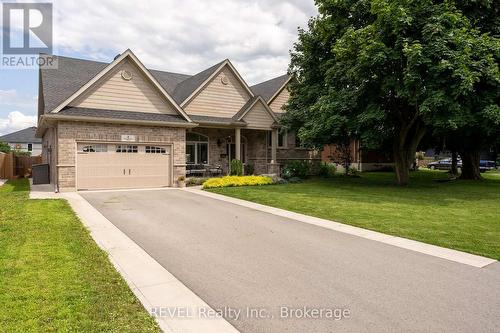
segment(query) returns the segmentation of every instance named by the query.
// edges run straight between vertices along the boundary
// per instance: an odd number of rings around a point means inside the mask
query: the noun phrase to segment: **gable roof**
[[[275,114],[270,108],[261,96],[255,96],[249,100],[238,112],[234,117],[233,115],[233,119],[239,121],[243,121],[244,116],[251,110],[254,105],[260,101],[264,106],[266,110],[274,121],[275,122],[279,121]]]
[[[251,87],[251,88],[255,95],[259,95],[263,97],[265,101],[269,103],[287,84],[291,77],[287,74],[281,76],[262,82]]]
[[[184,107],[187,103],[191,101],[194,97],[198,93],[206,87],[212,80],[225,66],[229,67],[238,80],[247,91],[252,98],[255,95],[248,85],[243,79],[239,73],[229,60],[230,59],[225,59],[224,61],[211,67],[208,69],[196,75],[193,77],[200,76],[195,82],[197,85],[188,96],[184,98],[180,105]],[[200,78],[205,78],[202,82]]]
[[[139,68],[145,70],[145,75],[150,77],[172,100],[173,105],[184,113],[181,107],[185,104],[200,91],[227,65],[246,89],[252,97],[232,119],[241,118],[241,114],[248,110],[249,106],[257,100],[256,95],[262,96],[265,104],[270,102],[285,86],[290,79],[289,75],[283,75],[250,87],[245,82],[228,59],[222,61],[194,75],[185,74],[146,69],[130,50],[126,50],[136,61]],[[105,71],[109,71],[118,60],[109,63],[43,54],[42,57],[54,57],[58,65],[58,69],[40,69],[40,80],[42,84],[41,99],[44,103],[42,113],[47,113],[59,107],[70,98],[95,79],[99,75]],[[185,119],[195,120],[192,115]],[[272,113],[276,119],[277,114]],[[225,118],[224,122],[229,121]]]
[[[222,66],[225,60],[214,65],[209,68],[198,73],[186,79],[178,84],[173,92],[173,96],[176,101],[180,104],[186,100],[190,95],[216,72]]]
[[[133,53],[131,50],[127,49],[125,52],[118,56],[108,65],[71,95],[50,112],[57,113],[78,97],[87,91],[92,87],[103,77],[119,64],[126,59],[128,59],[138,67],[139,69],[159,91],[162,96],[169,101],[176,110],[180,114],[189,122],[192,122],[187,114],[175,101],[154,77],[149,71],[139,60]]]
[[[14,143],[40,143],[43,141],[39,138],[35,138],[35,133],[37,129],[36,127],[31,127],[1,136],[0,137],[0,141]]]
[[[42,93],[44,98],[44,113],[49,112],[54,109],[73,94],[105,68],[109,65],[108,63],[72,58],[61,56],[55,56],[43,54],[41,57],[53,57],[57,61],[58,69],[47,69],[41,68],[40,72],[43,89]],[[149,70],[151,74],[170,95],[172,95],[177,85],[181,82],[191,77],[190,75],[154,70]]]

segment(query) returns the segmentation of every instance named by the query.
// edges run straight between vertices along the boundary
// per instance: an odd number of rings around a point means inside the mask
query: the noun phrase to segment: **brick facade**
[[[75,190],[76,141],[94,141],[121,142],[121,135],[135,135],[137,143],[145,142],[150,143],[155,143],[172,144],[173,148],[172,154],[173,160],[173,180],[174,184],[179,176],[185,175],[185,128],[179,128],[127,125],[84,122],[69,122],[63,121],[58,123],[57,128],[57,179],[60,190]],[[55,166],[51,165],[52,170]]]
[[[277,149],[277,165],[271,165],[271,149],[269,146],[267,138],[269,131],[261,130],[241,129],[241,141],[245,147],[241,152],[245,155],[243,159],[247,164],[253,166],[255,174],[279,173],[280,167],[286,164],[291,160],[310,160],[315,164],[319,163],[320,159],[319,153],[311,150],[301,148],[295,146],[295,136],[292,132],[287,134],[287,141],[285,147]],[[220,165],[225,173],[228,173],[229,161],[227,154],[227,143],[235,141],[234,137],[235,133],[235,129],[200,128],[195,128],[191,131],[207,136],[209,139],[209,164],[215,166]]]
[[[130,125],[61,121],[53,128],[49,128],[43,138],[44,153],[43,155],[44,163],[49,163],[51,168],[51,183],[57,183],[60,190],[74,190],[76,185],[76,157],[77,141],[121,142],[121,135],[135,135],[137,143],[159,143],[172,145],[173,171],[173,184],[175,185],[178,177],[186,174],[185,153],[186,145],[185,128],[179,128]],[[293,134],[288,134],[286,147],[277,149],[278,164],[271,164],[271,150],[268,144],[268,131],[259,130],[241,129],[241,141],[245,147],[242,151],[247,165],[253,165],[254,174],[275,173],[290,160],[301,159],[313,161],[317,160],[317,153],[313,151],[295,147],[295,138]],[[192,131],[209,137],[209,164],[215,166],[221,166],[225,175],[229,170],[229,157],[227,153],[227,144],[235,141],[235,130],[228,128],[199,128],[192,129]],[[50,154],[48,147],[52,148]]]

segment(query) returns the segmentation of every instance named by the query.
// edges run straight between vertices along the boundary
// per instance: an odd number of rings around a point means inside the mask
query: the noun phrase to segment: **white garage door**
[[[114,144],[100,143],[78,143],[77,162],[77,189],[81,190],[86,189],[104,189],[127,188],[158,187],[171,186],[171,174],[172,170],[170,150],[170,146],[162,145]]]

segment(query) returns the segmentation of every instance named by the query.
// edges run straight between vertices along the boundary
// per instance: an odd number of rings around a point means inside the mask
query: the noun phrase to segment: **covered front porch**
[[[236,127],[229,127],[220,128],[212,127],[198,127],[186,132],[186,177],[205,177],[230,174],[230,162],[234,159],[239,160],[244,164],[244,174],[260,174],[279,173],[280,167],[277,161],[278,135],[279,128],[267,130],[242,128]]]

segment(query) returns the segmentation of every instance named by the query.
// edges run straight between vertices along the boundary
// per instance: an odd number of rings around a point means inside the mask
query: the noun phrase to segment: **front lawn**
[[[448,178],[444,172],[421,171],[412,173],[411,185],[407,187],[399,187],[395,185],[393,173],[362,173],[360,178],[346,178],[339,176],[332,179],[323,179],[317,178],[294,184],[252,187],[210,189],[213,192],[331,220],[381,232],[468,252],[500,260],[500,178],[498,173],[484,173],[485,180],[478,182],[469,181],[437,182]]]
[[[107,255],[97,247],[84,227],[64,200],[28,200],[29,185],[27,180],[8,182],[0,190],[0,331],[5,332],[161,332],[154,320],[146,311],[108,260]]]

